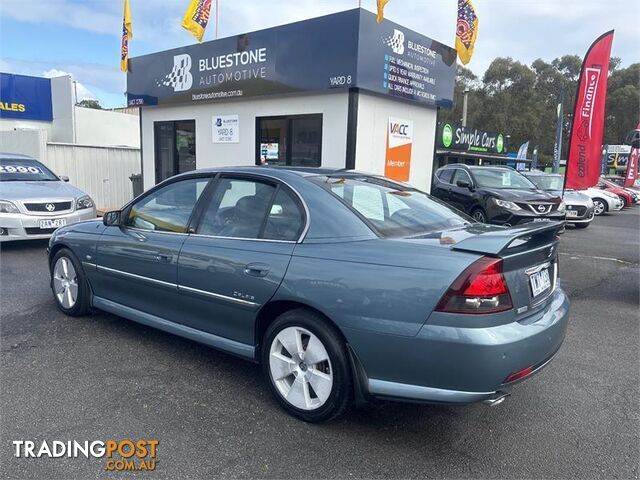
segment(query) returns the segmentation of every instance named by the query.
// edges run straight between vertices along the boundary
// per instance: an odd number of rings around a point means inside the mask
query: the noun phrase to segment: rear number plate
[[[52,219],[40,220],[39,224],[39,228],[42,229],[58,228],[63,226],[66,225],[66,219],[62,218],[63,219]]]
[[[550,279],[549,270],[546,268],[530,275],[530,283],[533,295],[534,298],[538,296],[547,290],[551,287],[551,283]]]
[[[578,211],[572,210],[567,210],[567,217],[577,217],[578,215]]]

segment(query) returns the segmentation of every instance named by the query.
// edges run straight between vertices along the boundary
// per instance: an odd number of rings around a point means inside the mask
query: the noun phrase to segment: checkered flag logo
[[[393,52],[398,55],[402,55],[405,49],[404,44],[405,37],[403,32],[395,28],[393,35],[388,37],[383,38],[383,42],[392,49]]]
[[[193,77],[190,71],[192,63],[191,58],[189,54],[174,55],[174,64],[171,72],[158,82],[158,86],[162,85],[172,87],[174,91],[185,91],[191,88],[193,81]]]

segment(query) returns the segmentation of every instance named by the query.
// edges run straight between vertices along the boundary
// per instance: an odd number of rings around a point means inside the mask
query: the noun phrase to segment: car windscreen
[[[533,175],[531,176],[527,176],[528,179],[536,185],[539,189],[544,190],[563,190],[563,177],[555,175]]]
[[[308,177],[321,186],[343,202],[376,231],[381,237],[403,237],[419,235],[459,227],[473,223],[473,220],[462,213],[434,199],[424,192],[377,177],[364,176],[352,177],[331,175]]]
[[[534,184],[521,174],[515,171],[506,169],[476,168],[471,171],[477,186],[489,188],[518,189],[537,189]]]
[[[4,158],[0,160],[0,181],[59,181],[60,179],[52,172],[39,162],[35,160],[23,159]]]

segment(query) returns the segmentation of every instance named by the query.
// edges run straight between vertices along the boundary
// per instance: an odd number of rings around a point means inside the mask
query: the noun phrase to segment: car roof
[[[0,160],[7,159],[21,159],[36,160],[36,159],[30,156],[22,154],[16,153],[0,152]]]
[[[514,171],[514,168],[504,165],[470,165],[459,163],[454,163],[452,164],[445,165],[439,168],[438,170],[450,168],[461,168],[469,170],[494,169],[501,169],[505,170]]]

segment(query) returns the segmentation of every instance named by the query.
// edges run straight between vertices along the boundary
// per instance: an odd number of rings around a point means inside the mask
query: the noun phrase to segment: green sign
[[[436,146],[450,150],[471,152],[481,154],[505,154],[507,150],[506,138],[503,133],[480,130],[476,128],[466,127],[449,123],[439,123],[436,135]]]
[[[453,130],[450,124],[445,124],[442,131],[442,140],[443,146],[448,148],[451,144],[453,139]]]

